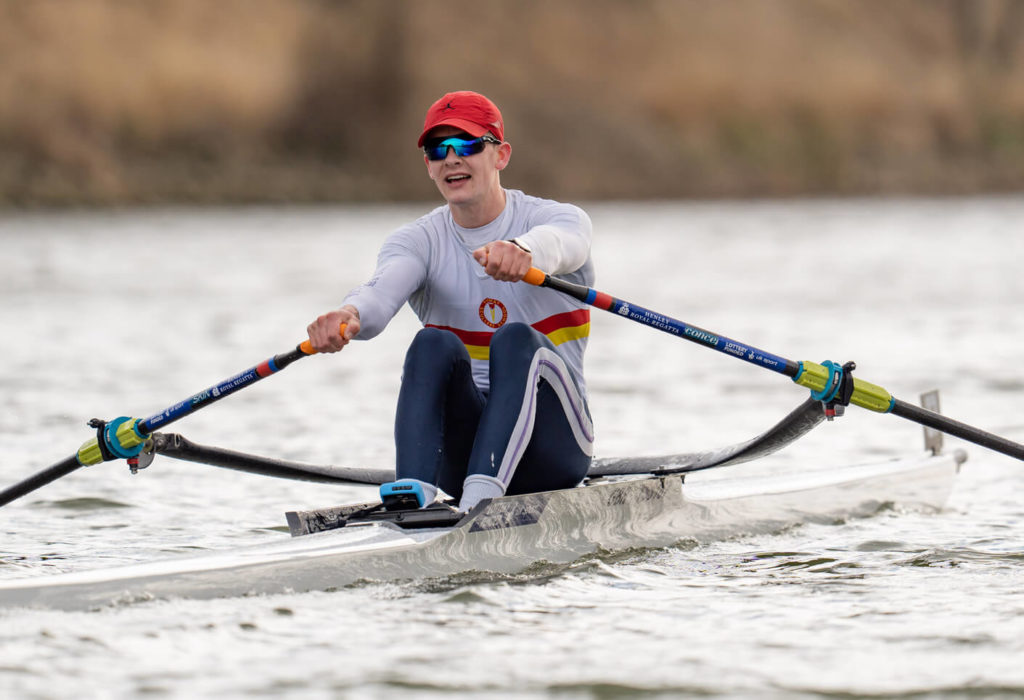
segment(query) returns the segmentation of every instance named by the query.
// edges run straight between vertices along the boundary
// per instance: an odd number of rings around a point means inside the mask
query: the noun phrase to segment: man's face
[[[454,148],[448,148],[446,157],[442,160],[430,160],[424,156],[429,175],[446,201],[452,205],[471,205],[493,195],[500,187],[499,173],[507,166],[511,149],[507,143],[497,144],[487,143],[480,153],[463,156],[456,155]],[[426,142],[452,137],[459,137],[469,139],[473,137],[452,126],[439,126],[428,134]]]

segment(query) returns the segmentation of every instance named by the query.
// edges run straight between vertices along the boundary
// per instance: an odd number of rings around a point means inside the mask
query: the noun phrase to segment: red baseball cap
[[[416,145],[422,147],[427,133],[435,127],[446,125],[462,129],[471,136],[478,137],[489,131],[500,140],[504,141],[502,116],[496,105],[483,95],[469,91],[458,91],[446,94],[432,105],[427,111],[423,130]]]

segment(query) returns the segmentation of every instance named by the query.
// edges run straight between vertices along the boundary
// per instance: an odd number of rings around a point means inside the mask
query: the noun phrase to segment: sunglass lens
[[[485,143],[482,138],[467,139],[455,138],[448,138],[437,143],[425,145],[425,149],[428,159],[433,160],[444,160],[447,156],[448,148],[451,147],[459,157],[463,157],[479,153],[483,150]]]

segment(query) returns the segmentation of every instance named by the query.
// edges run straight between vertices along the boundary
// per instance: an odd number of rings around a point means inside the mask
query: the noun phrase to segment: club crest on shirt
[[[485,298],[479,306],[479,317],[486,325],[492,328],[500,328],[506,321],[508,316],[507,309],[501,301],[491,298]]]

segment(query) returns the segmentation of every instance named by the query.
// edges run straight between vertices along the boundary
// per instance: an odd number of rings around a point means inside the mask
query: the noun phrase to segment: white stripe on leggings
[[[593,425],[584,408],[584,403],[562,358],[555,352],[547,348],[539,348],[532,359],[521,409],[497,474],[498,480],[507,488],[524,453],[531,437],[536,417],[537,395],[540,380],[544,379],[556,392],[577,443],[582,452],[588,456],[593,456]]]

